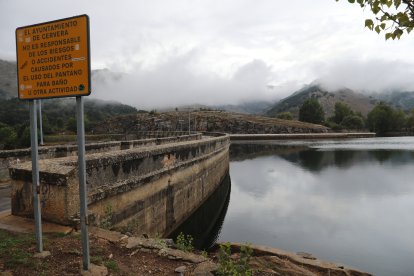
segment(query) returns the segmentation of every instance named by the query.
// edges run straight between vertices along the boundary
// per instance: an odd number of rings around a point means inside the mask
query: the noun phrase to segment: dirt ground
[[[159,250],[151,246],[147,247],[140,242],[141,246],[128,246],[137,240],[146,242],[151,239],[127,237],[127,245],[122,239],[110,238],[121,234],[100,229],[90,236],[90,257],[91,263],[107,269],[109,275],[194,275],[195,270],[200,272],[200,267],[210,264],[218,268],[218,251],[219,246],[215,246],[210,252],[194,252],[194,254],[168,248],[164,240],[152,239],[159,247],[163,241],[165,243]],[[80,275],[82,262],[81,237],[78,231],[66,235],[62,233],[43,234],[44,251],[50,251],[51,255],[44,258],[35,258],[36,244],[34,234],[17,234],[4,230],[0,230],[0,276],[21,275]],[[300,275],[317,276],[321,275],[344,276],[370,276],[370,274],[318,260],[308,253],[296,253],[283,252],[279,249],[256,246],[249,247],[252,255],[248,265],[254,275],[280,275],[295,276]],[[230,262],[240,260],[244,245],[232,243],[231,247],[232,255],[227,255]],[[183,261],[190,255],[198,259],[204,259],[199,264]],[[209,272],[216,270],[204,269],[201,275],[214,275]],[[176,268],[185,266],[185,272],[181,274],[176,272]],[[160,257],[162,251],[166,252],[167,248],[172,255],[168,254]],[[187,257],[177,258],[183,254]],[[186,260],[195,260],[190,258]]]
[[[32,257],[36,252],[36,244],[34,235],[14,234],[0,229],[0,273],[6,271],[10,272],[14,275],[79,275],[82,261],[80,235],[75,233],[66,236],[59,234],[49,234],[44,236],[44,250],[50,251],[51,256],[41,259]],[[105,240],[91,236],[90,241],[90,253],[91,263],[98,265],[103,265],[107,267],[110,275],[179,275],[173,271],[178,267],[184,265],[188,267],[190,265],[182,261],[168,259],[151,252],[147,253],[141,252],[134,254],[134,250],[130,249],[122,248],[117,245]]]

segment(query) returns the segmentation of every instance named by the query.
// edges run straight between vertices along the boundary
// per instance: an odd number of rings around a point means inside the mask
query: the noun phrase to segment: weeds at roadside
[[[57,232],[48,234],[50,236],[56,238],[62,238],[66,236],[67,236],[67,234],[63,232]]]
[[[175,242],[177,249],[187,252],[191,252],[194,250],[193,241],[193,237],[190,235],[186,235],[182,232],[180,232],[180,233],[177,237]]]
[[[156,234],[155,239],[156,243],[163,248],[167,248],[168,247],[167,245],[167,241],[166,243],[165,239],[161,238],[163,237],[158,234]]]
[[[253,251],[249,245],[245,245],[241,246],[240,251],[240,255],[238,260],[233,260],[231,257],[231,243],[220,244],[220,248],[218,256],[219,264],[218,275],[237,275],[249,276],[253,275],[253,271],[249,266],[249,262],[252,255]]]
[[[35,263],[32,258],[31,254],[19,248],[20,246],[28,244],[35,245],[35,238],[33,234],[21,235],[17,236],[6,231],[0,229],[0,257],[4,259],[4,266],[9,269],[16,268],[20,266],[33,267]]]
[[[101,265],[103,262],[103,257],[98,255],[99,256],[91,256],[90,258],[90,262],[97,265]]]
[[[5,262],[4,265],[9,269],[17,268],[17,267],[21,266],[30,267],[34,267],[35,264],[31,257],[33,256],[31,254],[20,249],[16,249],[14,248],[9,251],[9,256]]]
[[[113,210],[112,205],[108,204],[105,208],[105,213],[100,223],[100,227],[104,229],[110,230],[112,226],[112,222]]]
[[[139,220],[135,218],[129,220],[126,226],[121,226],[119,230],[123,233],[128,233],[126,232],[133,233],[134,233],[138,227],[139,225]]]
[[[108,260],[104,262],[105,267],[107,267],[110,271],[115,272],[119,272],[120,269],[119,268],[117,263],[113,260]]]
[[[37,262],[35,266],[36,267],[35,269],[38,273],[39,276],[45,276],[50,274],[48,272],[49,268],[49,264],[45,262]]]
[[[93,254],[90,258],[91,263],[98,265],[103,265],[113,272],[118,272],[119,270],[118,263],[117,265],[116,261],[107,257],[105,257],[105,249],[102,247],[93,247],[91,253]]]
[[[71,233],[71,237],[72,235],[75,239],[80,241],[82,238],[82,236],[80,232],[75,232],[75,231]]]

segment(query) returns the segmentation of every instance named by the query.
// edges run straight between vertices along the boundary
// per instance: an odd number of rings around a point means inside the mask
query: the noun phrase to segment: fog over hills
[[[17,93],[17,78],[16,63],[3,60],[0,59],[0,99],[7,99],[11,98],[16,97]]]
[[[392,104],[396,107],[401,109],[405,111],[408,111],[414,108],[414,92],[404,91],[400,92],[398,91],[394,91],[396,92],[385,93],[377,95],[378,99],[382,101],[387,102]]]
[[[15,41],[11,36],[17,27],[68,17],[81,11],[91,17],[90,33],[91,65],[93,69],[104,69],[95,72],[91,97],[118,101],[143,109],[161,109],[196,104],[228,108],[253,112],[242,107],[247,103],[262,101],[276,101],[286,97],[315,80],[320,80],[330,93],[344,87],[356,92],[414,91],[414,58],[412,51],[414,36],[410,35],[398,41],[385,41],[383,37],[364,28],[365,12],[355,5],[349,5],[348,1],[304,0],[279,1],[265,0],[260,2],[231,0],[217,3],[210,1],[156,1],[130,0],[121,5],[111,1],[68,1],[52,6],[45,0],[1,1],[0,32],[0,59],[13,60],[16,54]],[[37,11],[29,13],[20,13],[21,9]],[[49,9],[38,9],[46,5]]]
[[[321,85],[317,84],[312,84],[294,93],[290,96],[281,100],[272,106],[266,113],[268,116],[275,116],[279,113],[284,112],[291,112],[296,117],[298,117],[299,110],[304,101],[310,98],[316,98],[322,106],[325,112],[325,115],[329,117],[333,115],[335,104],[337,102],[342,102],[347,104],[354,110],[366,116],[369,111],[379,102],[379,99],[353,91],[347,88],[331,91],[328,90]]]
[[[360,92],[345,88],[339,89],[329,89],[324,85],[317,83],[310,84],[295,92],[289,96],[278,101],[269,99],[265,100],[262,92],[255,93],[255,89],[265,83],[267,68],[259,60],[241,69],[232,79],[225,82],[221,80],[218,84],[211,86],[212,79],[202,80],[200,75],[200,84],[207,87],[199,87],[206,95],[199,97],[195,96],[188,99],[174,88],[169,89],[163,82],[172,82],[164,79],[170,72],[173,76],[176,73],[172,67],[167,67],[157,79],[154,73],[135,77],[130,74],[114,72],[108,69],[92,70],[92,83],[93,91],[89,99],[101,99],[121,102],[142,109],[150,110],[152,109],[169,110],[177,108],[190,108],[194,109],[207,108],[250,114],[264,114],[270,116],[275,116],[279,113],[288,111],[297,116],[300,107],[307,98],[316,97],[322,105],[327,116],[331,116],[336,102],[340,101],[348,104],[356,111],[365,115],[381,100],[407,111],[414,108],[414,92],[395,90],[389,93],[379,92]],[[15,62],[0,60],[0,99],[16,98],[17,82]],[[233,103],[229,98],[224,96],[226,89],[232,90],[230,94],[234,93],[236,88],[240,89],[241,97],[233,99]],[[182,76],[174,81],[175,88],[180,85],[188,92],[188,81]],[[169,96],[158,96],[159,106],[154,95],[163,91]],[[273,90],[278,88],[267,84],[263,89]],[[208,97],[210,89],[220,89]],[[138,83],[141,79],[146,86],[143,92],[143,86]],[[150,102],[145,101],[146,97],[153,97]],[[213,101],[205,100],[214,97]],[[126,85],[133,85],[127,88]],[[151,101],[154,105],[149,105]]]

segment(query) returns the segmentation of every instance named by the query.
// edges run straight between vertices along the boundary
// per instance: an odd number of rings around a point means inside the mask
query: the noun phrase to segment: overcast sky
[[[338,2],[334,0],[225,0],[149,1],[133,0],[129,1],[77,0],[66,1],[0,0],[0,59],[15,60],[15,45],[14,30],[18,27],[87,13],[90,18],[92,69],[108,68],[111,72],[123,73],[121,77],[95,80],[93,84],[93,96],[105,99],[112,99],[146,108],[198,103],[205,104],[235,103],[255,99],[279,99],[286,96],[305,85],[317,80],[331,88],[346,87],[357,90],[384,91],[395,89],[414,90],[414,35],[405,36],[399,41],[385,41],[383,36],[364,28],[364,19],[371,14],[345,0]]]

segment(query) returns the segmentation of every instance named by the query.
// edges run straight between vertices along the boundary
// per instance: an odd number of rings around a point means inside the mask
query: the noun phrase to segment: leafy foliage
[[[367,119],[367,123],[370,130],[378,133],[381,134],[391,130],[392,126],[392,113],[393,111],[391,107],[384,103],[381,103],[374,107],[374,109],[368,114]]]
[[[231,243],[220,244],[220,248],[218,256],[219,262],[218,275],[246,276],[253,275],[253,271],[249,268],[249,263],[253,250],[247,245],[241,246],[240,251],[240,256],[238,260],[234,260],[231,256]]]
[[[407,120],[406,116],[404,112],[400,110],[395,110],[390,106],[385,103],[381,102],[368,114],[367,119],[367,124],[370,130],[375,132],[380,135],[383,135],[388,132],[393,131],[400,131],[407,127],[407,122],[411,120],[411,116]]]
[[[384,31],[386,40],[391,39],[399,38],[406,32],[408,35],[414,28],[414,0],[348,0],[349,3],[358,4],[363,8],[370,8],[375,18],[370,18],[365,20],[365,27],[369,28],[370,30],[375,31],[379,34]]]
[[[355,115],[351,115],[347,116],[342,120],[341,125],[342,126],[347,129],[363,129],[364,127],[364,121],[362,117],[363,116]]]
[[[414,129],[414,109],[412,109],[409,115],[406,120],[406,125],[409,130],[413,131]]]
[[[293,116],[291,112],[282,112],[278,114],[277,113],[277,118],[287,120],[293,120]]]
[[[327,125],[335,130],[346,129],[351,129],[355,130],[364,128],[365,123],[363,118],[361,114],[353,111],[350,106],[344,103],[340,102],[336,102],[335,105],[334,115],[328,119]]]
[[[100,226],[101,228],[110,230],[112,227],[113,226],[112,221],[113,213],[113,209],[112,205],[109,204],[105,206],[105,213],[102,219],[101,218]]]
[[[28,102],[16,99],[18,98],[7,99],[0,100],[1,109],[0,110],[0,148],[8,149],[26,147],[30,147],[29,113]],[[42,101],[42,108],[43,130],[44,134],[54,134],[66,132],[76,133],[76,108],[74,99],[51,99]],[[87,133],[92,130],[93,126],[111,117],[136,113],[136,109],[130,106],[117,103],[86,99],[84,108],[85,112],[85,129]]]
[[[11,127],[10,127],[5,124],[0,123],[0,149],[8,149],[13,147],[13,143],[17,140],[17,134],[15,130]]]
[[[180,250],[188,252],[190,252],[194,250],[193,241],[193,237],[190,235],[185,235],[184,233],[180,232],[176,239],[176,247]]]
[[[336,102],[335,104],[335,108],[334,115],[332,119],[335,123],[339,124],[343,121],[345,117],[352,115],[354,115],[354,113],[350,106],[344,103],[340,102]]]
[[[301,107],[299,111],[299,120],[305,122],[320,124],[324,122],[324,112],[322,107],[318,101],[318,100],[314,98],[310,98],[305,101]]]
[[[112,272],[119,272],[120,270],[120,269],[117,263],[113,260],[106,260],[108,261],[104,261],[104,265]]]
[[[313,97],[319,94],[324,94],[328,92],[318,85],[312,85],[303,88],[297,91],[288,97],[278,102],[269,109],[266,113],[269,116],[275,117],[279,114],[287,111],[297,115],[297,107],[301,106],[309,97]]]

